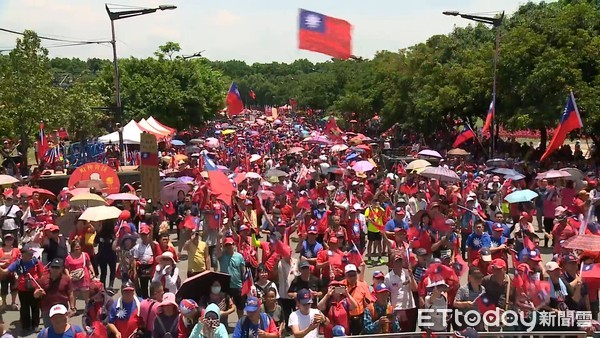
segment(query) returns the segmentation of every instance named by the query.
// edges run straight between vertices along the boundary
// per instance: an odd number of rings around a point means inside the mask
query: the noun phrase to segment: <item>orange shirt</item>
[[[341,282],[348,288],[348,292],[353,298],[356,302],[357,306],[354,310],[350,311],[350,316],[359,316],[364,314],[364,310],[368,303],[373,301],[370,289],[366,282],[357,281],[357,284],[354,286],[348,286],[346,279]]]

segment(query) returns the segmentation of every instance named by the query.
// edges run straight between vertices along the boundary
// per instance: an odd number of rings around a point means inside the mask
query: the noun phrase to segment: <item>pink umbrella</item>
[[[569,172],[561,170],[549,170],[549,171],[538,174],[536,178],[539,179],[552,179],[567,178],[571,178],[572,175]]]
[[[119,201],[117,200],[126,201],[139,201],[139,197],[133,194],[129,193],[119,193],[115,194],[107,195],[106,199],[112,201]]]
[[[75,196],[82,194],[89,193],[90,191],[90,189],[88,188],[75,188],[70,190],[69,189],[68,194]]]
[[[192,188],[191,184],[176,182],[171,184],[167,185],[162,189],[160,195],[162,203],[163,202],[176,201],[179,191],[182,191],[186,195]]]
[[[420,174],[421,176],[429,178],[434,178],[443,181],[456,182],[460,182],[460,177],[453,171],[444,167],[426,167]]]
[[[304,143],[305,142],[312,144],[320,144],[327,145],[331,144],[331,141],[327,138],[324,136],[311,136],[313,137],[308,137],[304,139]]]
[[[374,164],[368,161],[358,161],[352,168],[352,169],[358,172],[366,172],[372,170],[375,166]]]

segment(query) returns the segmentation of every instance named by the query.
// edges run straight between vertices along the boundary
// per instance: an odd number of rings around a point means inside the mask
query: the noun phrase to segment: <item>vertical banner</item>
[[[140,166],[142,189],[142,196],[147,199],[151,199],[153,204],[157,203],[160,199],[160,185],[158,151],[156,136],[145,132],[141,134],[140,150],[141,156]]]

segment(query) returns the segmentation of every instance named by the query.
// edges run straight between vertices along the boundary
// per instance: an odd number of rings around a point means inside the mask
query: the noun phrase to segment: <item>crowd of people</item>
[[[424,331],[429,334],[452,331],[471,338],[476,331],[525,330],[523,324],[467,326],[463,317],[468,310],[512,309],[531,319],[548,312],[575,311],[590,313],[586,324],[557,322],[550,327],[538,322],[535,330],[592,330],[598,318],[600,277],[586,272],[600,261],[599,251],[564,246],[566,241],[581,234],[593,241],[600,188],[591,174],[561,171],[531,176],[520,175],[521,166],[512,162],[472,163],[467,156],[430,157],[422,167],[407,169],[410,161],[386,167],[380,157],[385,141],[376,142],[357,132],[341,135],[328,124],[311,124],[300,120],[246,118],[222,123],[213,122],[188,138],[195,138],[195,155],[174,149],[186,157],[168,164],[170,174],[186,178],[184,187],[170,200],[148,201],[134,188],[135,201],[110,201],[122,210],[120,217],[92,223],[76,219],[71,231],[57,225],[53,203],[43,203],[48,196],[18,194],[17,187],[1,196],[2,257],[0,263],[2,310],[20,312],[21,335],[39,332],[37,337],[210,337],[259,338],[337,336]],[[55,209],[69,215],[80,208],[69,205],[69,186]],[[201,278],[209,283],[182,297],[183,285]],[[536,195],[510,203],[505,197],[529,191]],[[426,323],[421,318],[423,309],[435,310]],[[81,326],[68,319],[76,314],[83,314]],[[211,275],[210,270],[227,276],[227,283]],[[552,261],[542,263],[542,253],[553,253]],[[214,170],[229,178],[225,182],[215,179]],[[440,168],[438,174],[428,176],[426,168]],[[2,324],[0,337],[9,337]],[[102,192],[91,188],[90,193],[103,196]],[[454,310],[450,316],[440,315],[447,310]]]

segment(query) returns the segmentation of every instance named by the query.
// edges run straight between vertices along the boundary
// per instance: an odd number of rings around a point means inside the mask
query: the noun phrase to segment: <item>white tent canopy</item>
[[[174,129],[168,129],[159,122],[156,120],[155,120],[152,116],[147,119],[147,123],[155,129],[161,132],[161,133],[165,133],[168,135],[172,134],[174,133]]]
[[[123,127],[123,144],[140,144],[142,130],[134,120],[131,120],[128,124]],[[119,144],[119,134],[117,131],[100,137],[99,136],[98,141],[102,143],[112,143]]]
[[[141,119],[138,123],[138,125],[142,128],[155,135],[158,137],[164,137],[169,135],[170,133],[167,131],[161,131],[150,125],[146,119]]]

